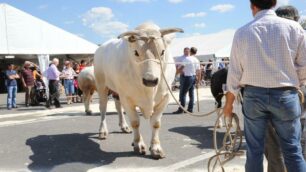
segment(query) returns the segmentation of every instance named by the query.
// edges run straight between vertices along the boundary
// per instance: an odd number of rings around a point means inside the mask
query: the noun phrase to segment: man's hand
[[[233,105],[228,103],[226,103],[223,109],[224,116],[226,117],[230,117],[231,118],[232,117],[233,109]]]
[[[233,93],[229,92],[227,92],[226,95],[226,101],[225,105],[223,109],[224,116],[226,117],[230,117],[230,118],[232,117],[233,109],[233,104],[235,99],[235,95]]]

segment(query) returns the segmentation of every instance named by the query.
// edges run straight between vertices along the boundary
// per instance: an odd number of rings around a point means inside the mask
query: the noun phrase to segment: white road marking
[[[202,161],[211,157],[215,155],[216,154],[215,151],[210,151],[212,152],[209,152],[205,154],[200,155],[186,160],[181,161],[166,167],[162,170],[166,171],[174,171],[188,166],[196,163],[200,161]]]
[[[43,122],[47,121],[63,119],[68,118],[77,117],[75,116],[55,116],[57,117],[44,116],[44,117],[32,119],[22,120],[15,120],[0,122],[0,128],[3,127],[14,126],[18,125],[34,123],[39,122]]]

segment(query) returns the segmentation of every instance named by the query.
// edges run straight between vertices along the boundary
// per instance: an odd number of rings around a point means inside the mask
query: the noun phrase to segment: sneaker
[[[64,108],[60,105],[58,106],[55,107],[57,108]]]
[[[8,107],[7,110],[12,110],[12,108],[10,107]]]
[[[18,108],[18,106],[14,106],[13,108]]]

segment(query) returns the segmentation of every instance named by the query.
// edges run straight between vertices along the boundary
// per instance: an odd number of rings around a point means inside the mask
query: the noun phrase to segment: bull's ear
[[[184,30],[179,28],[168,28],[166,29],[160,29],[161,36],[162,36],[173,33],[177,32],[184,33]]]
[[[133,35],[128,37],[128,41],[131,43],[134,43],[136,41],[136,37]]]

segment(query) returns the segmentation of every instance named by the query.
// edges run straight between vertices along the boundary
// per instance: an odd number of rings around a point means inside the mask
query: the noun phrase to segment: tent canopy
[[[67,54],[94,54],[98,46],[77,36],[35,17],[11,6],[7,4],[0,4],[0,54]]]
[[[217,33],[202,35],[188,37],[178,38],[174,39],[171,45],[171,50],[172,54],[174,57],[181,56],[183,53],[183,49],[186,47],[196,47],[198,50],[197,54],[198,56],[215,54],[217,58],[218,57],[228,57],[230,56],[230,52],[231,46],[235,32],[236,31],[232,29],[228,29]]]

